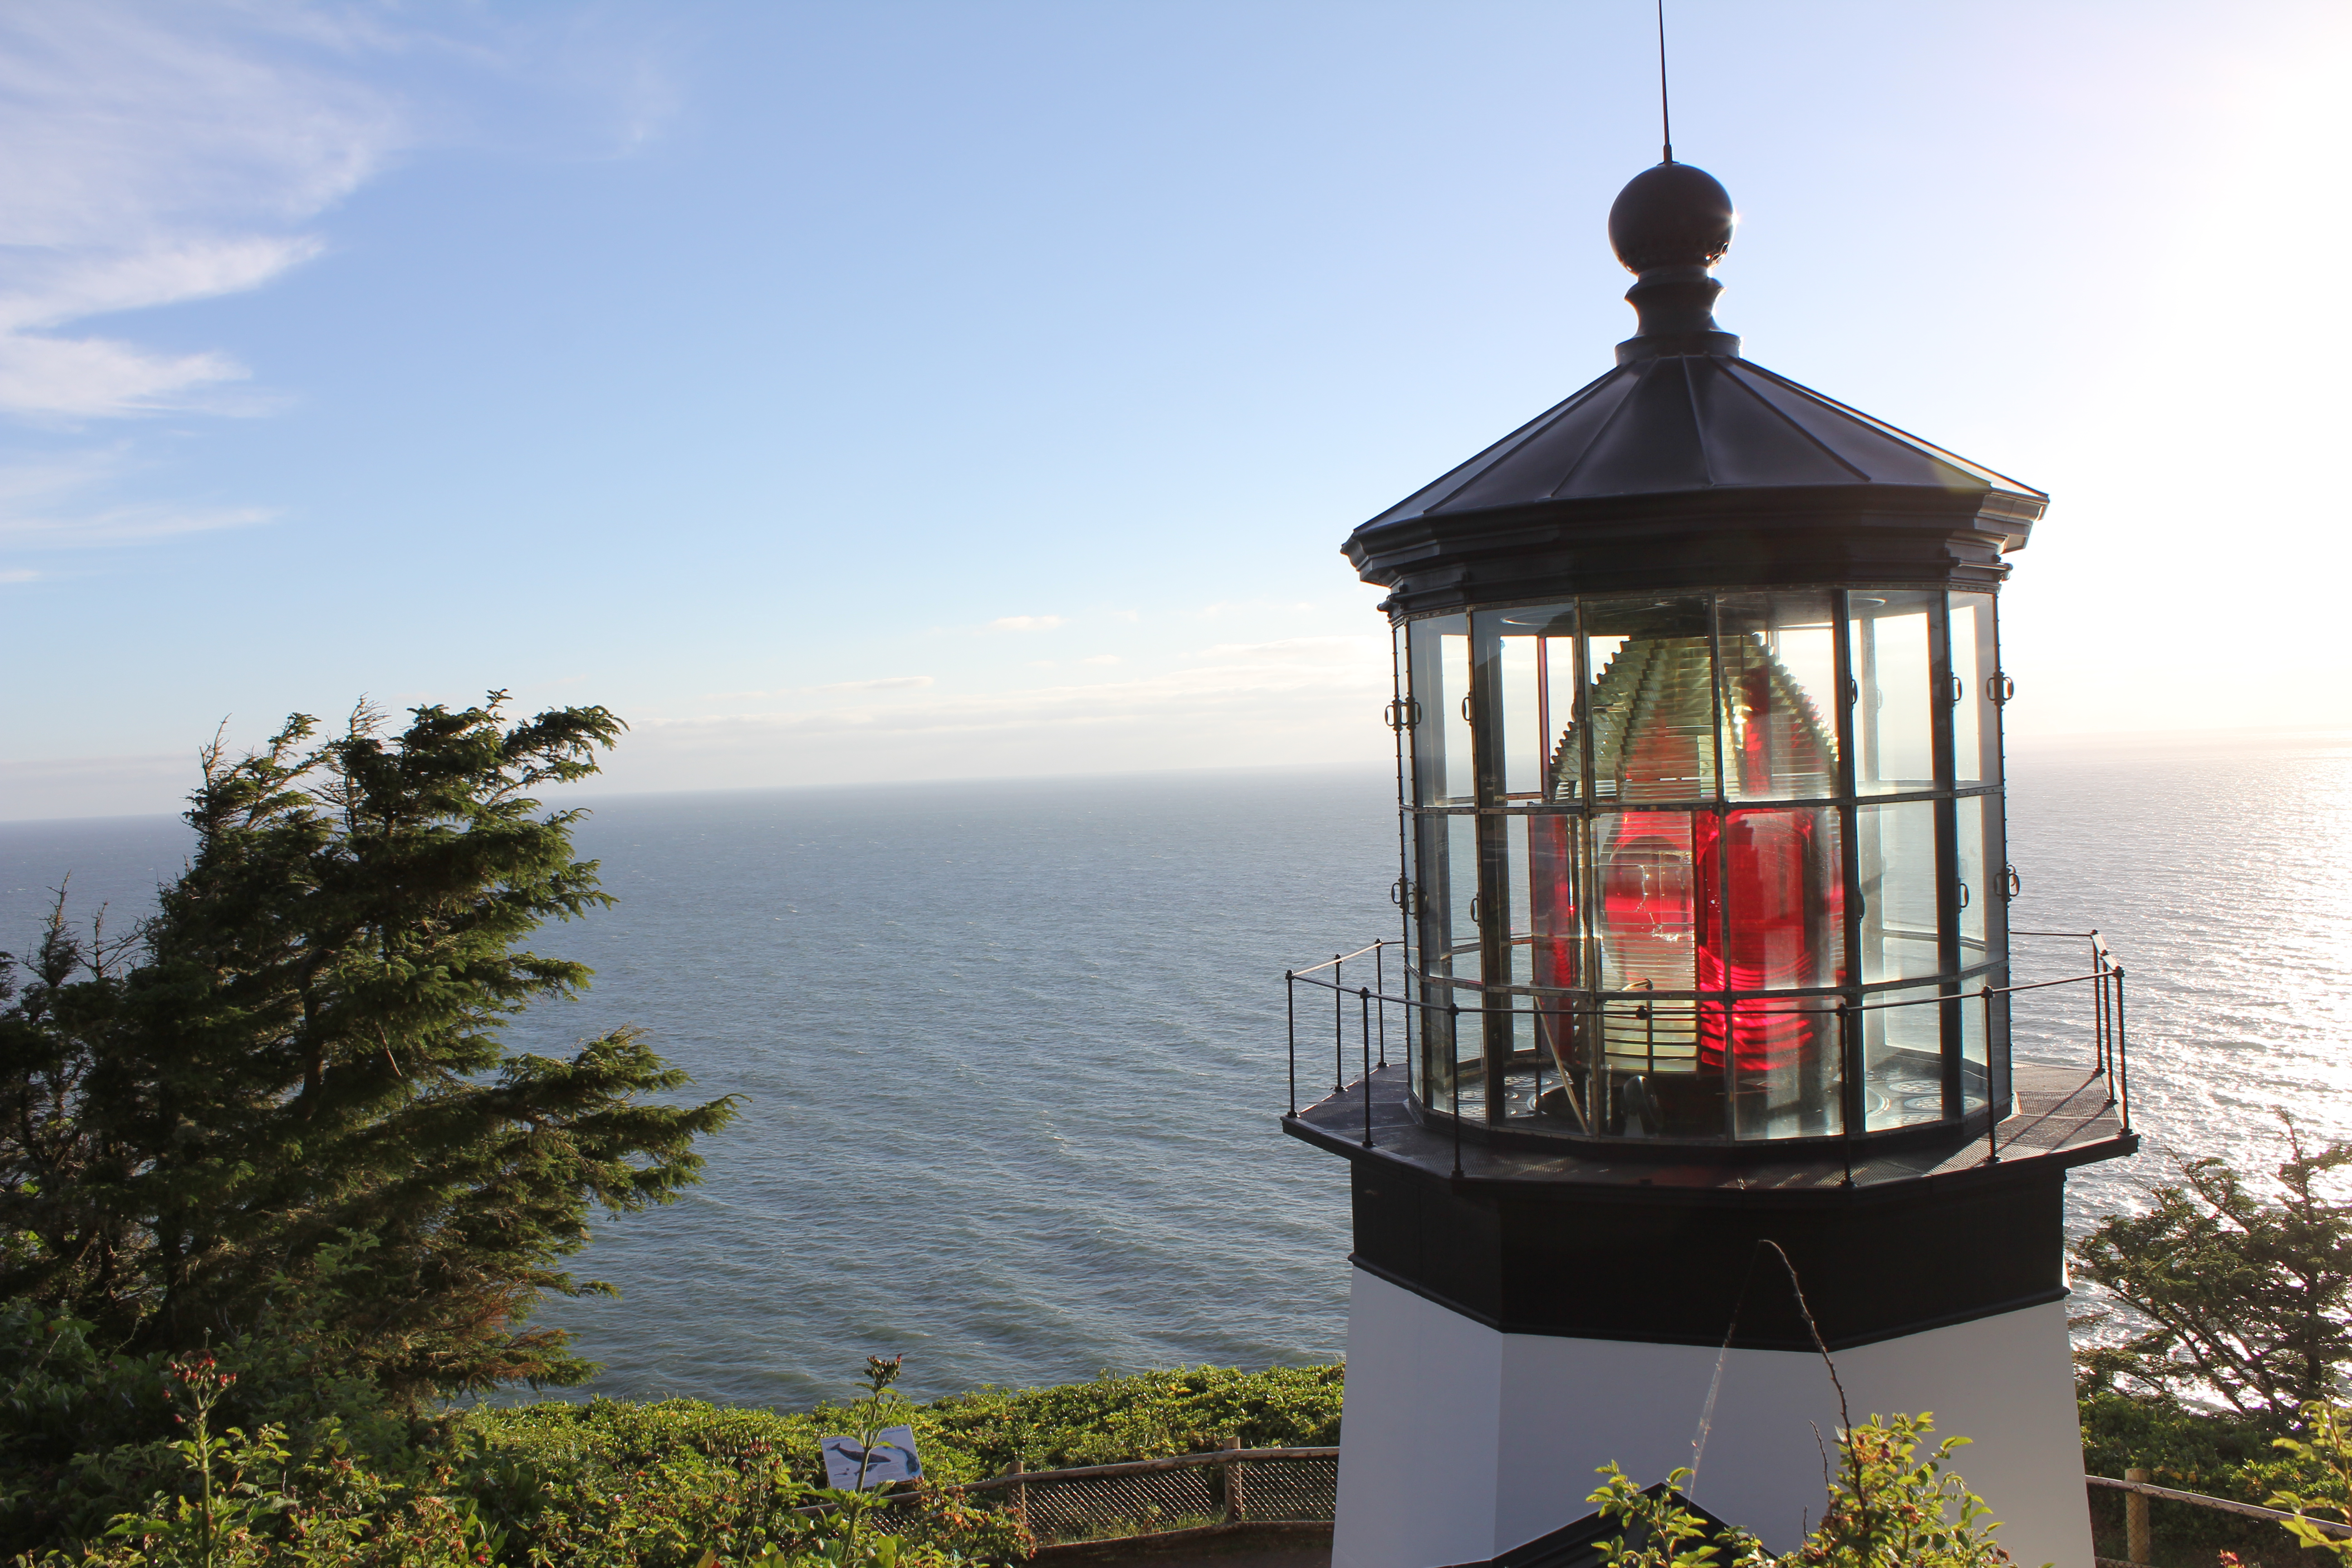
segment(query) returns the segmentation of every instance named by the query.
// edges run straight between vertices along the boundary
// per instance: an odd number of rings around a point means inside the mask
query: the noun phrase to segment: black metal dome
[[[1619,365],[1522,427],[1358,528],[1343,547],[1363,579],[1393,588],[1391,608],[1407,613],[1502,597],[1714,584],[1899,583],[1990,585],[2008,574],[2000,554],[2022,547],[2047,496],[1739,357],[1739,339],[1717,329],[1707,309],[1721,287],[1706,268],[1730,243],[1730,197],[1712,177],[1688,164],[1663,163],[1635,176],[1612,208],[1610,236],[1622,260],[1640,277],[1626,297],[1640,311],[1642,331],[1618,348]]]

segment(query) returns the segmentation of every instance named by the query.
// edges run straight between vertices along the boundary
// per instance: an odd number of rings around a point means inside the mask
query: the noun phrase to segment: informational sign
[[[901,1426],[880,1429],[871,1448],[864,1447],[855,1436],[825,1436],[821,1441],[828,1484],[835,1489],[870,1489],[888,1482],[919,1479],[922,1473],[911,1427]]]

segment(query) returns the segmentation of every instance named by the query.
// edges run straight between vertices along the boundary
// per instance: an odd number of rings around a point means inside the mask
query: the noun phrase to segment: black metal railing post
[[[1842,1068],[1840,1092],[1842,1135],[1840,1139],[1844,1167],[1843,1186],[1850,1188],[1853,1185],[1853,1142],[1856,1130],[1853,1124],[1853,1107],[1867,1104],[1858,1087],[1843,1080],[1860,1063],[1861,1054],[1851,1039],[1854,1031],[1853,1012],[1854,1005],[1850,998],[1841,998],[1837,1006],[1839,1047]]]
[[[1363,1099],[1363,1147],[1373,1147],[1370,1051],[1370,993],[1368,989],[1360,987],[1360,1041],[1362,1054],[1363,1074],[1360,1086]]]
[[[2119,1102],[2119,1118],[2123,1133],[2129,1134],[2131,1131],[2128,1083],[2127,1036],[2125,1021],[2125,972],[2123,966],[2117,965],[2111,968],[2115,984],[2114,1010],[2115,1025],[2114,1047],[2116,1066],[2116,1083]]]
[[[1344,1022],[1343,994],[1340,988],[1341,973],[1344,955],[1334,954],[1332,982],[1334,999],[1334,1070],[1333,1091],[1335,1095],[1344,1091]]]
[[[1379,1014],[1379,1066],[1384,1069],[1387,1066],[1385,1049],[1385,1009],[1388,1002],[1385,994],[1384,964],[1385,940],[1381,939],[1374,947],[1376,975],[1374,990],[1380,998]]]
[[[1988,1163],[1999,1163],[1998,1127],[2000,1118],[1993,1098],[1991,1074],[1991,1054],[1993,1005],[1994,992],[1988,980],[1979,988],[1984,1015],[1984,1037],[1986,1044],[1988,1138]]]
[[[2106,951],[2095,928],[2089,934],[2093,962],[2095,1006],[2095,1032],[2098,1071],[2107,1079],[2109,1105],[2116,1103],[2112,1051],[2112,1020],[2105,976],[2110,966]]]
[[[1296,1118],[1297,1114],[1296,1016],[1296,975],[1294,971],[1285,970],[1286,1027],[1288,1044],[1289,1116]]]
[[[1462,1174],[1461,1148],[1461,1102],[1460,1089],[1459,1016],[1462,1010],[1458,1003],[1450,1003],[1448,1038],[1452,1109],[1454,1153],[1453,1175],[1458,1179]]]

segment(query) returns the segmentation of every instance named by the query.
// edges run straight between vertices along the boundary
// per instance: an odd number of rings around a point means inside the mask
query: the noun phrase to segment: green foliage
[[[1728,1538],[1712,1537],[1705,1521],[1686,1506],[1679,1492],[1693,1474],[1688,1468],[1676,1468],[1661,1485],[1638,1489],[1612,1461],[1601,1469],[1604,1484],[1587,1498],[1605,1520],[1621,1525],[1622,1534],[1598,1544],[1607,1568],[1714,1568],[1717,1557],[1729,1551],[1722,1568],[1767,1562],[1754,1540],[1734,1531]]]
[[[1016,1458],[1032,1469],[1081,1466],[1207,1451],[1235,1443],[1244,1447],[1327,1446],[1338,1443],[1345,1369],[1335,1364],[1251,1373],[1202,1366],[1120,1377],[1107,1373],[1093,1382],[1014,1392],[991,1388],[944,1399],[919,1412],[917,1429],[929,1467],[933,1436],[952,1454],[971,1457],[967,1479],[1005,1472]]]
[[[2074,1248],[2082,1272],[2128,1308],[2134,1331],[2122,1342],[2094,1347],[2079,1356],[2092,1391],[2219,1398],[2239,1415],[2289,1423],[2304,1406],[2331,1397],[2352,1357],[2352,1202],[2322,1190],[2326,1179],[2352,1162],[2352,1145],[2334,1142],[2317,1154],[2307,1152],[2293,1119],[2282,1111],[2292,1156],[2275,1169],[2281,1194],[2264,1198],[2223,1161],[2209,1158],[2185,1162],[2179,1183],[2157,1186],[2147,1213],[2110,1216]]]
[[[92,1343],[90,1324],[16,1300],[0,1303],[0,1552],[21,1551],[41,1542],[90,1539],[118,1512],[144,1504],[155,1487],[180,1469],[170,1447],[185,1410],[175,1398],[171,1353],[135,1355],[102,1351]],[[212,1365],[228,1379],[211,1407],[226,1405],[249,1429],[274,1431],[297,1468],[327,1454],[345,1455],[375,1466],[403,1464],[417,1431],[409,1421],[385,1413],[380,1392],[362,1377],[318,1352],[310,1324],[273,1321],[257,1332],[219,1346]]]
[[[212,1562],[226,1565],[297,1561],[342,1568],[491,1562],[678,1568],[763,1562],[771,1568],[840,1568],[844,1553],[865,1568],[953,1568],[954,1562],[1013,1563],[1033,1546],[995,1492],[962,1496],[957,1485],[1005,1472],[1017,1454],[1036,1468],[1146,1457],[1129,1442],[1149,1442],[1157,1453],[1336,1442],[1341,1374],[1339,1366],[1248,1373],[1200,1366],[1024,1392],[990,1389],[920,1405],[899,1402],[887,1383],[853,1404],[791,1413],[722,1407],[697,1401],[547,1403],[456,1412],[436,1426],[378,1427],[370,1446],[326,1403],[261,1397],[257,1384],[300,1384],[283,1363],[225,1348],[211,1371],[236,1378],[205,1410],[209,1471],[194,1463],[166,1358],[105,1357],[68,1323],[23,1316],[5,1322],[37,1324],[11,1369],[19,1392],[0,1414],[0,1446],[37,1436],[45,1463],[18,1462],[31,1447],[1,1446],[0,1480],[18,1500],[6,1551],[63,1548],[53,1567],[121,1568],[198,1563],[206,1472],[213,1489]],[[842,1518],[793,1511],[828,1500],[818,1442],[824,1436],[904,1423],[915,1428],[929,1486],[919,1512],[858,1513],[854,1541]],[[215,1413],[240,1400],[280,1416],[223,1427]],[[148,1405],[120,1422],[105,1411],[127,1401]],[[0,1359],[20,1341],[0,1332]],[[169,1439],[131,1440],[160,1429]]]
[[[2352,1452],[2347,1452],[2347,1420],[2352,1415],[2333,1403],[2319,1403],[2305,1406],[2307,1438],[2280,1437],[2275,1444],[2299,1475],[2294,1481],[2275,1486],[2267,1504],[2296,1514],[2284,1526],[2303,1548],[2332,1554],[2339,1563],[2352,1563],[2352,1541],[2319,1527],[2323,1521],[2338,1526],[2352,1524]]]
[[[1923,1413],[1873,1419],[1840,1434],[1840,1476],[1832,1487],[1822,1523],[1791,1557],[1797,1568],[2000,1568],[2012,1560],[1991,1538],[1998,1528],[1988,1507],[1948,1466],[1953,1451],[1971,1441],[1964,1436],[1948,1436],[1923,1458],[1918,1445],[1933,1434],[1932,1415]]]
[[[699,1175],[692,1142],[729,1120],[731,1103],[664,1104],[686,1081],[628,1028],[589,1042],[567,1060],[504,1053],[499,1026],[533,999],[576,994],[589,972],[520,945],[546,918],[567,919],[609,902],[570,845],[576,811],[541,812],[530,789],[588,775],[621,722],[602,708],[556,710],[509,726],[497,692],[479,709],[418,708],[396,738],[364,707],[340,736],[314,744],[315,721],[298,715],[261,751],[232,763],[212,749],[189,814],[197,847],[132,943],[74,936],[59,903],[0,1020],[0,1298],[86,1325],[89,1340],[135,1358],[249,1341],[265,1328],[316,1365],[354,1371],[413,1414],[434,1397],[519,1381],[575,1383],[590,1372],[559,1332],[526,1323],[542,1293],[594,1290],[559,1267],[586,1241],[592,1207],[616,1214],[663,1202]]]
[[[2082,1393],[2078,1401],[2086,1473],[2119,1478],[2130,1468],[2145,1468],[2158,1485],[2261,1505],[2273,1490],[2313,1481],[2272,1447],[2284,1427],[2277,1417],[2193,1409],[2168,1396],[2092,1390]],[[2279,1537],[2272,1526],[2242,1516],[2161,1499],[2149,1500],[2155,1537],[2166,1552],[2206,1565],[2221,1550],[2256,1554],[2276,1563]],[[2092,1488],[2090,1504],[2095,1536],[2115,1548],[2101,1554],[2120,1557],[2124,1550],[2124,1494]]]
[[[1774,1560],[1753,1538],[1737,1531],[1719,1540],[1709,1539],[1705,1522],[1685,1506],[1676,1490],[1690,1472],[1675,1469],[1665,1486],[1638,1491],[1613,1464],[1603,1468],[1604,1485],[1590,1498],[1607,1516],[1628,1526],[1624,1534],[1601,1545],[1609,1568],[1714,1568],[1718,1552],[1728,1553],[1720,1568],[2007,1568],[2012,1560],[1991,1538],[1998,1528],[1986,1504],[1948,1467],[1952,1452],[1970,1440],[1948,1436],[1923,1458],[1918,1446],[1933,1433],[1931,1415],[1881,1416],[1839,1433],[1840,1475],[1832,1485],[1822,1522],[1794,1552]]]

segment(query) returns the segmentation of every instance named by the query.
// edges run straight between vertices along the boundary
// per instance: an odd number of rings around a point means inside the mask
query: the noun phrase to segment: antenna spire
[[[1664,163],[1671,164],[1675,162],[1672,146],[1670,109],[1668,92],[1666,37],[1664,20],[1664,0],[1657,0],[1656,6]]]

